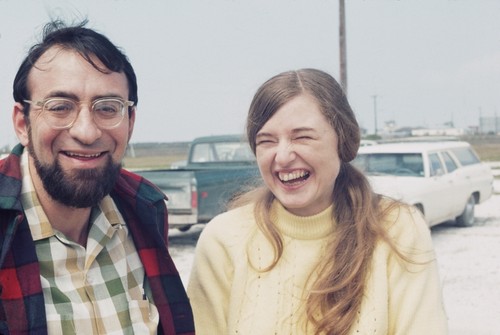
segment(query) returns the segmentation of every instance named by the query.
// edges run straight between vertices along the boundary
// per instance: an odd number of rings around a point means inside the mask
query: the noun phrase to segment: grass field
[[[139,157],[133,157],[127,156],[124,160],[124,167],[131,170],[146,169],[162,169],[169,168],[172,163],[186,159],[186,154],[182,155],[155,155]]]
[[[137,169],[152,169],[169,168],[172,163],[186,159],[189,147],[189,143],[185,142],[175,143],[170,143],[134,144],[134,155],[129,154],[125,157],[124,162],[125,167],[132,170]],[[500,136],[468,136],[461,139],[470,143],[474,148],[482,160],[488,162],[500,162]]]
[[[487,144],[483,146],[479,146],[476,150],[482,161],[495,162],[500,161],[500,144]]]

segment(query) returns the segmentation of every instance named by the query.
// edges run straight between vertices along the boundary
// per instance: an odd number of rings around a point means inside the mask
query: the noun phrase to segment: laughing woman
[[[436,262],[429,230],[423,218],[416,209],[373,193],[366,178],[349,163],[356,155],[360,140],[359,126],[343,91],[333,77],[319,70],[303,69],[279,74],[265,82],[258,90],[251,104],[247,120],[247,138],[256,158],[265,185],[245,194],[233,204],[233,209],[217,217],[206,226],[199,239],[188,291],[194,311],[197,334],[269,335],[274,334],[347,334],[447,334],[447,326]]]

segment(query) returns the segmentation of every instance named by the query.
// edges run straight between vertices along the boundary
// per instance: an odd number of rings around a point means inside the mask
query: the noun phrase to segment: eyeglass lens
[[[80,106],[75,101],[64,99],[51,99],[45,102],[44,109],[47,121],[54,127],[59,128],[63,128],[71,126],[78,116]],[[105,99],[94,102],[92,106],[92,112],[94,120],[98,126],[105,128],[117,126],[121,122],[124,112],[124,104],[120,100],[114,99]]]

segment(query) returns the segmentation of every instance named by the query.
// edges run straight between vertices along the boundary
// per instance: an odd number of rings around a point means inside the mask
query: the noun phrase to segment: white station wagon
[[[489,166],[481,162],[472,148],[467,142],[453,141],[445,142],[405,142],[381,144],[360,147],[357,158],[352,163],[367,175],[375,192],[394,198],[415,206],[424,214],[429,226],[435,225],[450,220],[456,220],[456,224],[460,226],[471,226],[474,221],[474,206],[488,199],[493,194],[493,176]]]

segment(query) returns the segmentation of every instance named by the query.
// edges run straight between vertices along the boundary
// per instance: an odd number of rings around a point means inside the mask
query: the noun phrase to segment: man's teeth
[[[307,172],[303,170],[299,171],[296,171],[288,173],[279,173],[279,178],[280,180],[285,182],[301,178],[305,177],[307,174]]]
[[[96,158],[100,156],[101,154],[102,153],[92,154],[81,154],[69,152],[66,152],[67,155],[71,157],[91,158]]]

